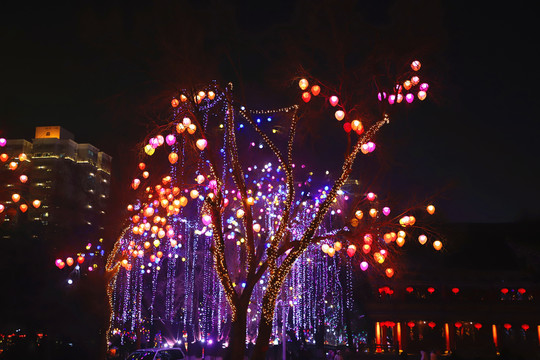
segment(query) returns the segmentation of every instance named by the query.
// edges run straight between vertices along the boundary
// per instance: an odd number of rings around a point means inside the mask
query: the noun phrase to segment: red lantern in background
[[[512,326],[511,324],[507,323],[506,323],[503,325],[506,330],[510,330]]]
[[[505,294],[505,295],[510,291],[506,288],[502,288],[504,289],[501,289],[501,293]]]
[[[429,321],[428,326],[433,329],[436,325],[436,323],[434,322],[430,322]]]
[[[406,324],[412,329],[415,325],[416,324],[412,321],[411,321]]]
[[[523,295],[526,291],[524,288],[519,288],[518,291],[519,294]]]
[[[522,326],[521,326],[523,330],[527,331],[529,329],[529,325],[527,324],[522,324]]]
[[[349,122],[345,122],[343,125],[344,130],[348,133],[350,132],[352,128],[351,127],[351,123]]]
[[[430,287],[426,290],[431,294],[433,294],[435,291],[436,290],[432,287]]]
[[[302,94],[302,98],[305,103],[308,103],[309,102],[311,98],[311,94],[308,92],[303,92]]]
[[[455,294],[458,294],[460,290],[458,289],[460,288],[454,287],[456,288],[452,288],[452,292]]]
[[[454,324],[457,329],[458,327],[458,329],[462,327],[462,324],[459,322],[457,322]]]
[[[478,330],[482,328],[482,324],[478,323],[476,323],[475,322],[474,327]]]
[[[408,293],[412,293],[414,291],[413,287],[407,287],[406,290]]]

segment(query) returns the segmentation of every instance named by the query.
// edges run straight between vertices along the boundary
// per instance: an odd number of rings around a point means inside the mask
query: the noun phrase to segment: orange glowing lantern
[[[15,193],[12,196],[13,203],[14,202],[18,202],[20,199],[21,198],[19,194]]]
[[[314,96],[318,96],[321,90],[320,86],[318,85],[314,85],[311,87],[311,91]]]
[[[335,242],[333,245],[334,250],[336,251],[340,251],[342,248],[342,244],[338,241],[339,242]]]
[[[355,217],[360,220],[361,219],[363,218],[363,212],[361,210],[357,210],[355,213]]]
[[[364,244],[362,247],[362,251],[366,254],[368,254],[370,252],[371,248],[372,247],[368,244]]]
[[[18,165],[16,162],[10,162],[9,167],[9,169],[14,171],[15,170],[17,169]]]
[[[207,144],[207,140],[205,139],[199,139],[196,141],[196,145],[198,149],[202,151],[203,150],[206,148]]]
[[[421,64],[420,61],[416,60],[411,63],[411,69],[415,71],[417,71],[421,68]]]
[[[321,246],[321,250],[325,253],[328,253],[329,248],[330,248],[328,244],[324,243],[326,244],[324,244]]]
[[[39,208],[41,204],[41,201],[37,199],[33,201],[32,204],[34,207],[35,208]]]
[[[25,175],[21,175],[19,178],[20,182],[22,183],[26,183],[28,181],[28,177]]]
[[[171,164],[175,164],[178,160],[178,154],[174,152],[172,152],[168,155],[168,159]]]
[[[342,110],[337,110],[335,113],[335,118],[339,121],[343,120],[345,116],[345,112]]]
[[[24,213],[28,210],[28,206],[25,204],[21,204],[19,207],[22,212]]]
[[[187,128],[188,133],[190,134],[194,134],[197,128],[195,124],[190,124]]]
[[[299,80],[299,86],[301,90],[306,90],[309,85],[309,83],[307,79],[303,78]]]
[[[18,157],[20,162],[26,161],[27,159],[27,155],[25,153],[21,153]]]
[[[0,155],[0,159],[2,162],[6,162],[8,160],[9,156],[7,154],[3,153]]]
[[[197,198],[199,196],[199,192],[195,189],[194,189],[190,191],[190,197],[193,199]]]
[[[422,236],[421,234],[418,238],[419,243],[423,245],[427,242],[427,236],[422,234]]]
[[[402,247],[404,245],[405,241],[406,240],[402,237],[398,237],[396,240],[396,244],[400,247]]]
[[[437,240],[433,242],[433,245],[434,249],[438,251],[441,250],[442,246],[442,242],[438,240]]]
[[[385,271],[386,276],[389,278],[393,277],[394,273],[394,270],[391,268],[387,268]]]
[[[377,217],[378,211],[374,208],[373,208],[369,210],[369,215],[373,218]]]
[[[132,181],[131,187],[135,190],[139,187],[140,183],[140,180],[136,178]]]
[[[329,250],[328,248],[327,254],[331,257],[333,257],[335,254],[335,249],[333,247],[329,247]]]
[[[72,257],[68,257],[66,260],[66,264],[69,266],[72,266],[74,262],[74,259]]]
[[[215,93],[212,91],[208,91],[208,99],[213,100],[215,97]]]
[[[179,100],[175,98],[176,99],[172,99],[171,103],[172,107],[176,108],[179,104]]]

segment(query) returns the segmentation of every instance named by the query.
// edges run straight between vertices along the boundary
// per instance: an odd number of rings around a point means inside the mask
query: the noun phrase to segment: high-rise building
[[[36,127],[35,136],[31,141],[22,139],[8,140],[5,146],[0,151],[3,155],[0,170],[0,204],[4,205],[4,210],[0,215],[0,226],[3,238],[12,237],[14,233],[23,232],[33,237],[42,237],[48,240],[52,246],[60,252],[71,252],[88,243],[98,243],[103,234],[110,187],[111,157],[91,144],[80,144],[74,141],[73,134],[59,126]],[[13,199],[13,194],[20,195]]]

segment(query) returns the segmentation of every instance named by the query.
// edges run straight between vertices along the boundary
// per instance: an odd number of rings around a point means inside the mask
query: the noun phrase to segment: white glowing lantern
[[[236,217],[238,218],[242,218],[245,214],[244,210],[242,209],[238,209],[236,212]]]
[[[418,237],[419,244],[424,245],[427,241],[427,236],[423,234]]]
[[[420,90],[417,95],[419,100],[423,100],[427,97],[427,93],[424,91]]]
[[[328,253],[329,248],[330,248],[328,244],[327,245],[326,243],[322,245],[321,248],[321,249],[325,254]]]
[[[369,152],[369,147],[367,143],[365,143],[361,145],[361,152],[364,154],[368,154]]]
[[[335,249],[333,247],[329,247],[329,250],[328,248],[327,254],[331,257],[333,257],[335,254]]]
[[[257,223],[253,224],[253,230],[258,233],[259,232],[261,231],[261,225]]]
[[[345,116],[345,112],[342,110],[337,110],[335,113],[335,118],[339,121],[343,120]]]
[[[355,213],[355,217],[360,220],[363,218],[363,212],[361,210],[357,210]]]
[[[200,139],[196,141],[196,145],[199,150],[201,150],[201,151],[205,149],[207,145],[207,140],[205,139]]]
[[[299,80],[299,86],[301,90],[306,90],[309,85],[309,83],[307,79],[303,78]]]
[[[199,174],[196,178],[196,182],[199,184],[202,184],[204,182],[205,178],[203,175]]]

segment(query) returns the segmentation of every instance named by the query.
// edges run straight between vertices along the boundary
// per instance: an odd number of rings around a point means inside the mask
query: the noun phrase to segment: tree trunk
[[[231,328],[229,338],[229,344],[226,356],[226,360],[243,360],[244,358],[246,346],[246,327],[247,315],[248,303],[241,303],[236,306],[236,315],[235,319],[231,323]]]
[[[272,332],[272,326],[274,314],[274,311],[269,312],[261,311],[261,318],[259,324],[257,339],[252,356],[251,355],[251,360],[266,360],[266,354],[269,348],[270,337]],[[262,307],[267,307],[273,309],[275,308],[275,300],[269,299],[265,296],[263,299]]]

